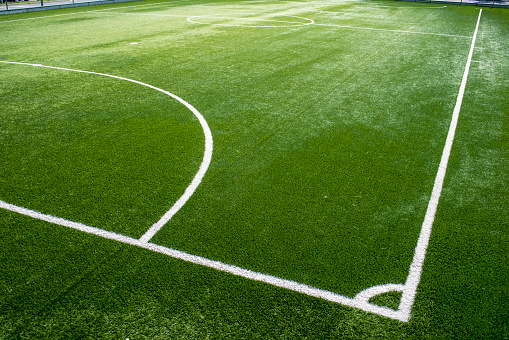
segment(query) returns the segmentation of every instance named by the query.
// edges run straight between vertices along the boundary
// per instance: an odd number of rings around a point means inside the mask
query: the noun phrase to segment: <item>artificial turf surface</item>
[[[405,282],[439,163],[479,11],[475,7],[383,1],[359,2],[333,1],[198,1],[138,2],[1,17],[0,60],[40,64],[128,77],[170,91],[193,105],[204,115],[212,131],[215,146],[210,167],[193,197],[152,240],[156,244],[351,296],[373,285]],[[10,212],[1,210],[0,338],[210,339],[221,338],[336,339],[381,338],[508,338],[507,288],[508,220],[508,112],[509,10],[484,8],[451,159],[412,316],[408,324],[248,280]],[[23,65],[1,64],[0,200],[138,239],[179,198],[199,167],[204,147],[203,134],[195,117],[180,103],[146,87],[103,76]],[[374,302],[396,309],[400,295],[383,294]]]

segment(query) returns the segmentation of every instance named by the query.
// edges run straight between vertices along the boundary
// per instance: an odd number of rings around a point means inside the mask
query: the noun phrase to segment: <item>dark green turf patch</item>
[[[11,78],[3,77],[4,86],[10,89],[2,102],[3,127],[2,132],[2,197],[4,201],[98,227],[139,236],[162,216],[183,193],[195,174],[203,156],[203,132],[193,113],[170,97],[142,86],[94,75],[84,75],[61,70],[43,70],[38,73],[30,70],[31,66],[13,66],[3,71]],[[23,69],[27,70],[28,77],[24,74]]]

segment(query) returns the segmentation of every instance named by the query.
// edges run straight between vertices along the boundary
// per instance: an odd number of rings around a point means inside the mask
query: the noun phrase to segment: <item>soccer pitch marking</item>
[[[411,310],[415,300],[433,224],[441,194],[465,90],[482,13],[480,9],[458,95],[434,184],[407,278],[404,284],[398,283],[389,283],[370,287],[361,291],[353,298],[348,297],[304,284],[213,260],[148,242],[159,231],[186,202],[194,192],[200,183],[211,161],[212,153],[212,135],[207,123],[201,114],[193,107],[182,99],[171,93],[153,86],[132,79],[100,73],[26,63],[0,61],[0,63],[14,64],[63,70],[100,75],[136,83],[164,93],[181,102],[197,116],[204,131],[206,143],[204,157],[199,169],[193,180],[179,200],[152,226],[138,239],[39,212],[5,202],[0,200],[0,208],[21,214],[44,221],[149,250],[192,263],[211,268],[245,278],[301,293],[310,296],[352,307],[404,322],[409,322],[411,315]],[[401,292],[400,303],[397,310],[373,304],[368,301],[377,295],[390,292]]]
[[[316,26],[320,26],[351,29],[377,31],[397,33],[410,34],[424,35],[443,36],[447,37],[468,38],[472,38],[471,36],[467,36],[447,34],[441,33],[423,32],[406,30],[398,30],[378,28],[363,27],[357,26],[342,25],[332,24],[323,24],[315,23]]]
[[[200,15],[198,16],[194,16],[187,18],[187,21],[191,23],[201,24],[205,24],[221,26],[242,27],[262,27],[268,28],[275,27],[297,27],[311,25],[315,23],[312,19],[302,17],[286,15],[279,15],[279,17],[284,17],[302,19],[308,22],[296,21],[291,21],[270,19],[258,18],[240,17],[236,16],[206,15]],[[288,24],[286,25],[267,25],[245,24],[237,24],[205,22],[200,21],[199,18],[206,19],[220,19],[253,21],[256,22],[274,22]]]
[[[174,215],[181,209],[193,194],[201,182],[211,162],[213,146],[213,140],[211,131],[205,119],[197,109],[181,98],[172,93],[148,84],[128,78],[101,73],[65,68],[18,62],[0,61],[0,63],[21,65],[46,68],[60,70],[104,76],[121,80],[127,81],[153,89],[169,96],[175,99],[188,108],[198,119],[203,131],[205,138],[205,147],[203,159],[196,174],[191,182],[180,197],[168,211],[142,235],[141,240],[147,243],[171,218]]]
[[[266,19],[245,18],[233,17],[216,17],[213,15],[205,15],[191,16],[153,13],[141,13],[115,12],[107,13],[107,11],[115,11],[119,8],[107,8],[105,9],[93,10],[73,13],[57,14],[31,18],[26,18],[0,21],[0,23],[40,19],[46,18],[94,13],[112,15],[129,15],[171,17],[186,17],[188,22],[199,24],[205,24],[221,26],[244,27],[258,27],[262,28],[279,27],[299,27],[311,25],[330,27],[353,29],[379,31],[401,33],[444,36],[450,37],[471,38],[470,36],[466,36],[445,34],[425,32],[420,32],[404,30],[396,30],[345,25],[327,24],[318,24],[313,19],[295,16],[285,16],[308,20],[309,22],[304,23],[300,22],[282,21]],[[195,21],[191,19],[201,17],[232,19],[237,19],[268,21],[286,23],[292,23],[295,25],[248,25],[242,24],[238,25],[228,24],[219,24]],[[383,6],[371,5],[372,8],[391,8],[396,9],[400,8],[421,9],[442,9],[447,7],[446,5],[442,6]],[[126,9],[158,5],[163,5],[160,3],[152,4],[130,5],[126,7],[121,8]],[[188,0],[177,0],[172,2],[185,2]],[[335,13],[326,11],[316,11],[318,12]],[[345,1],[348,2],[357,2],[355,1]],[[259,1],[253,1],[254,4]]]
[[[372,7],[383,8],[390,8],[397,9],[401,8],[408,9],[406,8],[413,9],[442,9],[447,7],[447,5],[439,6],[399,6],[388,6],[378,5]]]

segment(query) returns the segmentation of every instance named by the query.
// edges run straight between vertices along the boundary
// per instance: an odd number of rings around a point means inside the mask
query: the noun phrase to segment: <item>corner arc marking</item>
[[[407,322],[410,316],[410,312],[406,310],[401,308],[401,301],[397,311],[390,308],[377,305],[369,302],[370,299],[378,295],[391,292],[399,292],[403,294],[405,293],[406,287],[404,284],[400,284],[388,283],[390,284],[385,284],[373,286],[363,290],[356,295],[353,300],[359,307],[359,308],[375,313],[390,317],[397,320]],[[403,299],[399,300],[402,301]]]
[[[394,284],[386,284],[373,286],[366,289],[360,292],[355,296],[354,300],[361,302],[369,303],[369,299],[377,295],[386,293],[391,292],[403,292],[406,287],[402,284]]]

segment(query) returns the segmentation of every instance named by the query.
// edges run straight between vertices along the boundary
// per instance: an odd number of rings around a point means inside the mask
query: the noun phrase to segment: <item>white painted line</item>
[[[362,27],[345,25],[327,24],[323,24],[315,23],[315,26],[321,26],[352,29],[365,30],[369,30],[385,32],[401,33],[410,34],[424,35],[441,36],[450,37],[467,38],[471,39],[471,36],[467,36],[448,34],[437,33],[425,32],[412,31],[404,30],[400,30],[386,29],[378,28]]]
[[[203,159],[198,171],[192,181],[186,189],[184,193],[174,204],[141,238],[142,241],[146,242],[150,240],[160,229],[166,223],[182,208],[195,191],[201,182],[211,162],[213,147],[212,133],[204,117],[193,106],[174,94],[151,85],[138,81],[123,77],[108,74],[57,67],[34,64],[16,62],[0,61],[1,63],[25,65],[77,72],[104,76],[127,81],[147,87],[163,93],[177,100],[189,109],[198,119],[201,125],[205,138],[205,147]]]
[[[187,21],[191,23],[213,25],[221,26],[242,27],[254,27],[267,28],[276,27],[274,28],[283,27],[297,27],[311,25],[315,23],[312,19],[302,17],[285,15],[279,15],[282,16],[307,20],[307,22],[295,21],[289,21],[270,19],[259,18],[241,17],[226,16],[204,15],[200,15],[198,16],[194,16],[187,18]],[[198,18],[219,19],[244,20],[248,20],[264,22],[275,22],[289,24],[287,25],[260,25],[238,24],[226,24],[203,22],[198,20],[194,20]]]
[[[416,9],[442,9],[447,7],[447,5],[442,5],[444,6],[374,6],[372,7],[379,8],[389,8],[393,9],[408,8],[413,10]]]
[[[406,281],[405,286],[400,303],[399,311],[405,315],[407,321],[410,317],[410,313],[417,293],[417,288],[420,281],[422,270],[434,220],[442,190],[445,176],[454,138],[460,111],[468,77],[473,53],[481,17],[482,13],[482,9],[480,9],[476,26],[473,37],[457,99],[453,113],[450,126],[446,140],[431,196],[422,226],[420,235],[416,246],[413,260],[410,266],[409,274]]]
[[[190,254],[177,250],[119,234],[68,220],[10,204],[0,200],[0,208],[58,225],[77,230],[112,240],[135,246],[166,255],[170,257],[231,274],[237,276],[297,292],[309,296],[344,305],[398,320],[402,321],[398,312],[391,309],[370,304],[358,298],[354,299],[332,292],[313,287],[308,285],[262,273],[257,272],[236,266]]]
[[[453,113],[449,130],[434,184],[432,192],[417,244],[415,250],[414,255],[405,284],[389,284],[373,286],[358,293],[354,299],[359,303],[364,303],[370,306],[369,299],[377,295],[390,292],[401,292],[402,294],[398,310],[394,311],[391,318],[406,322],[410,320],[411,310],[415,300],[424,262],[434,220],[442,190],[448,162],[454,138],[456,128],[467,81],[477,34],[482,12],[481,8],[478,18],[465,68],[456,103]]]
[[[247,269],[194,255],[148,242],[153,235],[175,214],[172,210],[178,202],[152,227],[155,231],[149,231],[139,239],[129,237],[49,215],[0,201],[0,208],[5,209],[45,221],[153,251],[181,260],[211,268],[238,276],[294,291],[310,296],[352,307],[404,322],[409,321],[423,267],[424,261],[433,223],[441,193],[463,98],[482,12],[481,8],[478,18],[472,42],[450,126],[428,207],[421,230],[407,279],[404,285],[391,283],[370,287],[362,291],[352,298],[304,284],[253,271]],[[369,299],[379,294],[393,292],[402,292],[400,304],[398,310],[394,310],[369,303]],[[104,74],[53,67],[48,68],[52,68],[104,75],[137,83],[159,90],[177,99],[178,97],[149,85],[128,79]],[[205,157],[199,172],[203,171],[202,167],[208,167],[212,150],[212,144],[210,144],[210,155]],[[9,62],[15,64],[42,66],[38,64],[29,64]],[[197,173],[193,182],[199,177]],[[212,138],[210,134],[210,143],[212,143]]]
[[[11,204],[0,200],[0,208],[2,208],[14,212],[37,219],[58,225],[66,227],[102,237],[130,244],[131,240],[135,240],[135,239],[98,228],[90,226],[80,223],[72,221],[46,214],[33,210]]]

